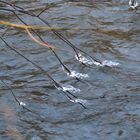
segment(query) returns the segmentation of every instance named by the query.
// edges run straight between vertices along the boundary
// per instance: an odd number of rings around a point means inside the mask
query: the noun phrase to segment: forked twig
[[[77,47],[65,37],[54,29],[52,27],[49,23],[49,22],[46,21],[48,20],[45,20],[39,16],[42,14],[36,15],[32,12],[26,11],[26,10],[22,8],[22,10],[17,8],[15,5],[11,4],[6,3],[8,4],[6,5],[9,5],[13,8],[15,8],[13,9],[18,11],[18,12],[26,14],[32,16],[37,17],[39,19],[49,27],[50,27],[50,30],[57,36],[62,40],[69,46],[73,49],[78,59],[80,59],[80,57],[78,53],[78,51],[81,52],[89,57],[96,62],[100,63],[101,65],[102,63],[102,62],[96,58],[90,55]]]
[[[55,56],[60,63],[64,69],[68,74],[69,75],[71,75],[71,71],[61,60],[54,50],[55,48],[55,46],[51,45],[47,42],[43,40],[43,39],[35,30],[30,27],[33,27],[29,25],[22,20],[15,12],[16,11],[11,11],[13,10],[9,11],[15,14],[15,15],[24,25],[10,24],[11,26],[14,25],[12,26],[17,27],[24,28],[31,39],[41,45],[49,48]],[[32,34],[29,30],[30,29],[31,29],[33,33],[34,33],[38,36],[41,41],[37,40]],[[83,82],[82,80],[77,77],[75,77],[77,80]],[[9,24],[8,22],[7,24]]]
[[[6,45],[6,46],[15,52],[29,62],[37,68],[44,74],[52,80],[54,84],[54,86],[60,88],[58,89],[62,89],[60,90],[64,92],[63,93],[67,96],[70,100],[74,98],[77,98],[77,96],[76,96],[69,91],[64,91],[63,90],[63,88],[60,83],[59,83],[51,77],[51,75],[41,67],[34,62],[29,59],[26,57],[20,52],[16,49],[11,46],[0,36],[0,38]],[[85,109],[86,107],[82,104],[82,105]],[[77,103],[80,104],[81,105],[81,103]]]

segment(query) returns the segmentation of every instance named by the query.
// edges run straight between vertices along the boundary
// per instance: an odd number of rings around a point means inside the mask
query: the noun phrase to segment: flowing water
[[[140,10],[135,11],[129,7],[127,0],[103,0],[99,1],[91,0],[38,0],[22,1],[12,0],[7,1],[22,7],[36,14],[40,12],[47,7],[47,10],[42,13],[40,17],[48,21],[60,33],[79,48],[101,62],[95,61],[78,51],[80,58],[75,57],[73,49],[55,35],[50,30],[37,30],[44,39],[55,46],[55,51],[62,61],[72,72],[68,73],[64,70],[52,52],[47,48],[37,44],[28,36],[25,30],[4,25],[0,25],[0,36],[4,33],[3,38],[12,46],[28,58],[36,63],[44,69],[57,81],[63,85],[62,88],[53,85],[52,81],[38,69],[24,59],[6,46],[2,40],[0,44],[0,79],[6,82],[9,87],[11,87],[16,96],[20,101],[20,107],[15,100],[10,91],[1,82],[0,89],[0,140],[140,140]],[[13,23],[22,24],[13,13],[0,11],[0,20],[7,21]],[[23,20],[30,25],[44,25],[39,19],[25,14],[17,13]],[[63,91],[71,91],[77,98],[69,99]],[[0,7],[9,8],[8,6],[0,3]],[[21,106],[27,107],[29,110],[24,109]],[[86,107],[85,109],[82,105]]]

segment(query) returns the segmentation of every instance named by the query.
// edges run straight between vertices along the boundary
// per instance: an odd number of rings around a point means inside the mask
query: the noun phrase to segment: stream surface
[[[63,70],[61,65],[52,52],[47,48],[37,44],[28,36],[25,30],[4,25],[0,25],[0,35],[5,33],[3,37],[7,43],[19,51],[28,58],[33,61],[44,69],[57,81],[64,85],[72,85],[76,90],[71,92],[79,98],[74,100],[69,100],[63,91],[56,89],[51,80],[33,65],[10,49],[0,39],[0,79],[6,82],[9,87],[11,87],[17,98],[25,104],[27,108],[33,111],[33,113],[19,106],[8,89],[1,83],[0,86],[0,140],[140,140],[140,9],[136,11],[130,8],[127,0],[102,0],[100,1],[90,0],[22,0],[4,0],[10,2],[19,6],[23,7],[27,10],[36,14],[40,12],[46,7],[48,8],[40,16],[51,24],[60,33],[70,41],[77,47],[103,62],[111,61],[111,67],[94,64],[90,66],[86,66],[76,59],[73,49],[55,35],[49,30],[36,30],[45,40],[56,47],[55,51],[65,65],[75,74],[77,72],[84,75],[77,75],[83,79],[79,81],[72,76],[67,74]],[[13,13],[0,11],[0,20],[7,21],[13,23],[22,24]],[[38,19],[25,14],[17,13],[28,25],[45,25]],[[9,8],[5,5],[0,3],[0,7]],[[84,103],[85,109],[77,102]],[[112,66],[112,62],[116,64],[115,66]],[[65,86],[62,90],[67,90]]]

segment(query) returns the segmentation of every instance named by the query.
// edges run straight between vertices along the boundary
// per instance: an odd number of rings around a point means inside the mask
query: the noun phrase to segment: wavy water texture
[[[139,66],[140,59],[139,55],[140,49],[140,20],[139,18],[140,10],[135,11],[129,7],[127,0],[116,1],[106,0],[64,0],[44,0],[40,1],[34,0],[29,1],[25,0],[2,0],[20,6],[26,10],[37,15],[45,9],[47,9],[39,17],[51,24],[52,27],[59,27],[65,30],[61,30],[54,28],[49,28],[57,31],[70,41],[72,46],[68,47],[65,43],[51,32],[43,22],[36,18],[23,13],[19,13],[12,8],[5,4],[0,4],[0,9],[10,9],[15,11],[22,20],[32,26],[28,27],[31,36],[24,31],[25,28],[19,29],[5,25],[1,25],[0,33],[7,43],[22,53],[28,58],[44,69],[55,81],[50,80],[44,72],[42,72],[9,49],[4,43],[0,42],[0,63],[1,67],[0,76],[0,80],[4,80],[12,89],[17,97],[18,102],[16,103],[9,90],[4,85],[0,85],[0,140],[19,140],[24,139],[29,140],[33,139],[52,140],[57,140],[61,139],[70,140],[98,140],[103,139],[112,140],[117,139],[140,140],[140,107],[140,64]],[[14,14],[2,10],[0,13],[0,20],[7,21],[10,23],[22,24]],[[43,43],[41,39],[32,31],[33,28],[43,40],[55,45],[54,50],[61,60],[61,64],[50,50],[46,50],[42,45],[37,43]],[[74,44],[78,49],[74,52],[72,48]],[[74,53],[78,53],[77,58],[75,58]],[[82,75],[88,74],[88,78]],[[52,85],[56,83],[56,88]],[[81,93],[71,93],[74,91]],[[62,65],[65,70],[62,70]]]

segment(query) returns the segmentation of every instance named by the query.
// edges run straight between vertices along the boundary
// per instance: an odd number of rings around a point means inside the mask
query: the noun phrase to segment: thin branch
[[[77,98],[77,96],[76,96],[69,91],[63,91],[63,87],[59,84],[61,83],[59,83],[51,77],[49,73],[46,72],[48,71],[46,71],[41,67],[34,62],[29,59],[26,57],[20,52],[16,49],[11,46],[0,36],[0,38],[6,45],[6,46],[15,52],[29,62],[37,68],[44,74],[48,76],[53,82],[55,87],[59,87],[57,88],[62,89],[60,90],[64,92],[62,93],[66,93],[65,94],[69,99],[73,99],[69,97],[71,96],[69,96],[70,94],[73,98]],[[81,103],[77,103],[80,104],[81,106]],[[83,104],[82,106],[84,106]]]
[[[57,36],[62,40],[69,46],[73,49],[78,59],[80,58],[78,52],[79,51],[86,55],[96,62],[100,63],[101,65],[102,63],[102,62],[96,58],[90,55],[77,47],[65,37],[54,29],[52,27],[49,23],[49,22],[46,21],[48,20],[45,20],[39,16],[38,16],[31,12],[29,12],[24,9],[20,10],[16,8],[17,7],[9,4],[13,8],[19,12],[22,13],[32,16],[37,17],[39,19],[49,27],[50,27],[50,30]]]

